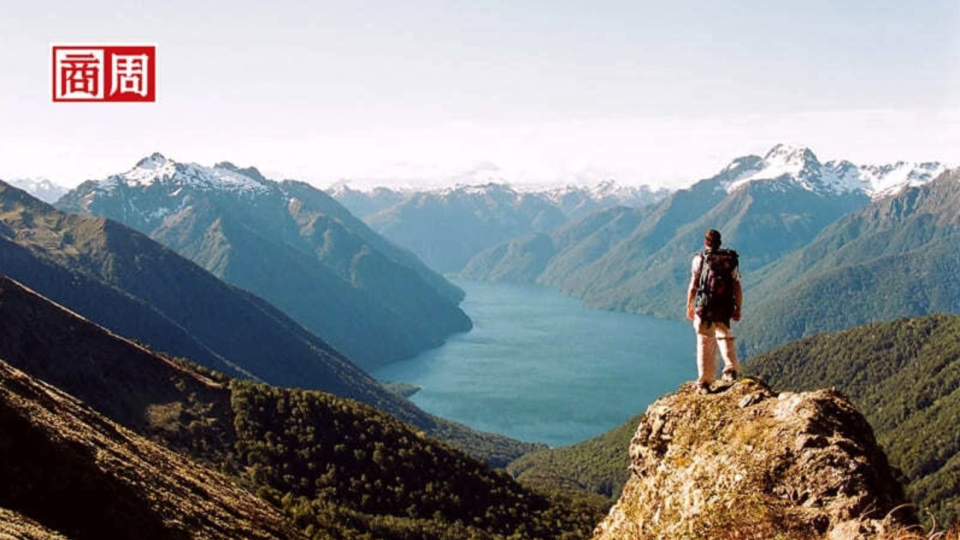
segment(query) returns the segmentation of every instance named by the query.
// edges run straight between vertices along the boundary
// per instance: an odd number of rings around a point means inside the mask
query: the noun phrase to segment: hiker
[[[731,321],[739,321],[741,316],[742,294],[738,264],[738,255],[735,250],[721,249],[721,233],[712,229],[705,232],[704,250],[693,258],[691,270],[692,274],[687,297],[687,319],[692,320],[697,336],[698,393],[705,394],[710,392],[716,370],[716,353],[718,347],[724,361],[722,380],[731,382],[737,378],[739,367],[734,338],[731,329]]]

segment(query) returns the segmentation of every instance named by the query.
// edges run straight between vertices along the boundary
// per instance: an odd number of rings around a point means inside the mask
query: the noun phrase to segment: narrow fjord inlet
[[[686,323],[585,308],[579,300],[562,296],[553,289],[462,280],[455,281],[467,294],[462,306],[475,323],[473,331],[451,337],[446,344],[405,361],[395,362],[372,373],[379,380],[411,383],[423,388],[410,399],[427,411],[483,430],[556,446],[571,444],[599,435],[629,418],[684,381],[695,378],[691,330]]]

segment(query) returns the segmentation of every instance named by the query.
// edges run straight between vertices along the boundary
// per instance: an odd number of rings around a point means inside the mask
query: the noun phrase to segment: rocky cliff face
[[[707,538],[758,539],[782,538],[801,539],[809,538],[850,539],[867,537],[914,519],[907,510],[896,508],[905,503],[902,489],[866,421],[848,400],[833,390],[776,394],[760,381],[749,379],[717,389],[714,394],[699,397],[690,385],[657,401],[646,412],[630,445],[630,477],[618,502],[595,531],[594,540]]]

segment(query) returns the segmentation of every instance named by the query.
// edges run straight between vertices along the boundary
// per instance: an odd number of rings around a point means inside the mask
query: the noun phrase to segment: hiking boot
[[[697,395],[706,395],[711,393],[710,383],[697,383]]]
[[[738,373],[735,369],[731,371],[727,371],[723,372],[722,376],[722,380],[728,382],[732,382],[738,380]]]

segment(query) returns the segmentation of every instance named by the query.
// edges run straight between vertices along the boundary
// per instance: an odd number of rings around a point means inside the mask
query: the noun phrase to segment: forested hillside
[[[941,523],[954,522],[960,514],[960,422],[960,350],[960,316],[937,315],[870,324],[836,333],[818,335],[800,340],[752,358],[746,365],[746,372],[765,378],[775,389],[800,390],[835,387],[850,397],[874,428],[878,439],[893,464],[901,469],[908,480],[907,495],[922,507],[933,512]]]

